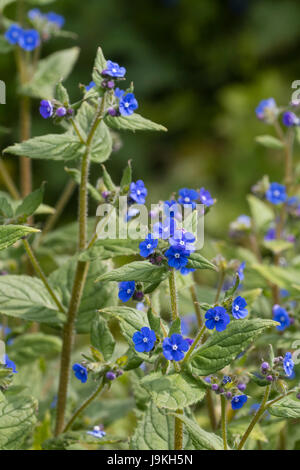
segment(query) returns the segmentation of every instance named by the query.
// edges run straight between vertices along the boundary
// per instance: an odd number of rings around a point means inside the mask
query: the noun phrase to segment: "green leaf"
[[[215,265],[210,262],[199,253],[195,252],[190,254],[188,261],[187,268],[200,269],[207,269],[216,271],[217,269]]]
[[[169,334],[169,336],[176,333],[177,334],[181,334],[181,319],[178,317],[177,319],[173,321],[170,327]]]
[[[41,204],[43,202],[44,192],[44,184],[42,184],[42,186],[24,198],[24,199],[21,203],[16,209],[16,213],[14,214],[18,217],[19,216],[23,216],[27,218],[34,213]]]
[[[175,373],[168,375],[162,375],[161,372],[155,372],[148,375],[141,380],[141,384],[149,393],[155,404],[160,408],[165,408],[173,410],[181,409],[191,405],[200,401],[204,398],[206,389],[202,382],[185,373]]]
[[[103,175],[103,180],[104,184],[109,191],[115,191],[116,187],[111,178],[104,165],[102,165]]]
[[[274,137],[270,135],[260,135],[262,136],[257,136],[255,139],[256,142],[264,146],[265,147],[273,149],[281,149],[285,146],[284,145],[279,139]]]
[[[22,87],[21,88],[21,92],[32,97],[44,99],[53,99],[54,97],[56,84],[60,81],[66,79],[72,70],[74,65],[77,60],[80,50],[76,47],[59,51],[58,51],[39,61],[37,69],[31,81]]]
[[[279,254],[285,251],[294,247],[294,244],[288,241],[282,240],[269,240],[263,242],[264,247],[271,251],[275,254]]]
[[[33,138],[23,142],[15,144],[5,149],[4,152],[19,156],[26,156],[33,159],[42,159],[60,161],[72,160],[81,156],[84,150],[85,146],[79,142],[78,137],[68,133],[62,134],[50,134],[43,136]]]
[[[164,126],[155,123],[150,120],[143,118],[140,114],[135,113],[127,117],[122,116],[118,117],[107,116],[105,119],[106,124],[110,127],[114,129],[121,130],[129,130],[134,132],[137,131],[168,131]]]
[[[28,435],[33,429],[36,422],[36,417],[37,403],[35,399],[28,397],[12,396],[7,400],[0,400],[0,450],[20,450],[24,442]]]
[[[35,321],[41,323],[45,323],[53,325],[62,325],[65,319],[64,315],[57,311],[57,307],[52,298],[39,279],[24,275],[6,275],[0,277],[0,312],[8,316],[22,319],[28,321]]]
[[[0,53],[7,53],[12,51],[13,49],[13,45],[10,44],[3,35],[0,35]],[[0,12],[1,10],[1,3],[0,5]]]
[[[107,63],[102,51],[101,47],[98,47],[96,57],[94,64],[94,67],[92,77],[97,86],[100,87],[102,86],[103,78],[101,74],[102,71],[106,69],[106,65]]]
[[[98,313],[94,318],[92,322],[91,331],[91,343],[95,348],[101,352],[105,360],[108,361],[111,357],[114,351],[115,345],[115,341],[111,333],[106,320]]]
[[[299,399],[298,401],[292,399],[288,397],[286,397],[268,408],[268,412],[269,411],[271,415],[281,418],[288,418],[299,419],[300,417],[300,403]]]
[[[250,207],[251,214],[256,228],[260,230],[269,225],[274,219],[274,212],[267,204],[256,197],[252,195],[248,195],[247,200]]]
[[[6,6],[16,1],[17,0],[0,0],[0,11],[3,11]]]
[[[132,181],[132,172],[131,161],[128,161],[128,164],[123,173],[120,185],[121,191],[122,194],[126,194],[129,190],[130,185]]]
[[[56,91],[55,95],[57,100],[62,104],[67,107],[69,105],[70,99],[69,101],[69,96],[67,90],[63,85],[61,81],[59,81],[56,86]]]
[[[268,265],[258,264],[254,264],[250,267],[258,273],[265,279],[270,282],[278,286],[282,289],[287,289],[290,291],[294,290],[292,288],[295,281],[299,276],[299,271],[295,269],[288,267],[289,268]]]
[[[121,329],[124,336],[130,345],[133,345],[132,337],[135,332],[145,326],[149,327],[147,315],[145,312],[133,308],[127,307],[121,307],[117,306],[115,307],[111,307],[105,308],[100,310],[100,313],[116,318],[120,323]]]
[[[31,233],[35,233],[40,231],[40,230],[30,227],[18,225],[4,225],[0,226],[0,250],[2,250],[14,244],[15,242]]]
[[[99,277],[96,281],[126,281],[155,282],[162,282],[166,278],[169,273],[168,269],[164,266],[157,266],[153,265],[148,261],[136,261],[123,266],[120,268],[111,271]]]
[[[138,242],[134,240],[126,239],[122,240],[114,239],[99,239],[92,247],[84,252],[80,255],[80,259],[84,261],[99,259],[105,260],[121,256],[136,256],[139,252]]]
[[[30,334],[25,334],[14,339],[13,347],[8,349],[9,356],[18,366],[27,363],[31,363],[35,360],[41,358],[50,359],[59,355],[61,351],[62,343],[61,339],[56,336],[40,333],[34,333]]]
[[[94,134],[91,147],[91,160],[97,163],[102,163],[108,159],[112,151],[112,140],[110,132],[106,124],[102,121],[98,126],[96,131]],[[86,141],[95,117],[96,112],[93,106],[86,102],[83,102],[76,116],[75,120],[79,131],[84,140]]]
[[[176,414],[174,415],[184,423],[185,427],[189,433],[191,438],[194,445],[197,450],[224,450],[223,443],[221,438],[215,434],[204,430],[193,420],[184,415],[180,414]]]
[[[0,215],[4,218],[12,218],[14,215],[14,211],[12,206],[9,201],[6,197],[0,197]]]
[[[147,314],[148,319],[150,328],[152,330],[158,335],[160,335],[162,334],[161,327],[161,321],[159,316],[153,314],[152,310],[153,309],[149,308]]]
[[[277,323],[271,320],[254,319],[256,320],[239,320],[231,321],[224,332],[214,332],[201,348],[199,348],[191,357],[190,361],[192,372],[198,375],[203,376],[209,375],[222,369],[229,364],[241,353],[245,350],[248,345],[252,342],[267,328],[278,325]]]

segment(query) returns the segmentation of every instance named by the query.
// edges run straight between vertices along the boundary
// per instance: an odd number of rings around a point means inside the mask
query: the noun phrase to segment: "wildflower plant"
[[[96,449],[110,445],[137,450],[230,449],[241,449],[261,440],[267,441],[273,417],[279,418],[287,430],[289,418],[300,419],[299,389],[297,383],[297,366],[291,351],[299,323],[296,245],[300,202],[292,164],[292,146],[298,132],[297,106],[292,108],[295,117],[281,113],[291,113],[290,107],[279,109],[274,99],[263,100],[255,111],[262,125],[273,125],[278,137],[266,135],[257,138],[260,144],[285,151],[285,177],[283,182],[272,182],[266,177],[255,185],[249,198],[250,214],[239,217],[230,226],[231,245],[215,244],[214,252],[205,256],[197,244],[196,234],[182,227],[182,208],[188,208],[192,221],[200,204],[202,217],[207,217],[218,201],[200,183],[199,188],[174,188],[174,194],[158,204],[163,214],[139,239],[111,239],[98,236],[112,214],[92,216],[88,211],[90,198],[100,205],[109,203],[112,209],[119,209],[120,196],[127,202],[126,222],[133,227],[141,209],[134,206],[146,204],[149,189],[142,179],[133,179],[131,161],[125,169],[118,185],[113,181],[104,163],[114,156],[113,138],[118,131],[167,131],[164,127],[145,118],[136,111],[143,106],[137,99],[133,83],[127,84],[126,66],[106,57],[99,46],[87,85],[80,85],[77,98],[72,98],[64,84],[79,54],[76,47],[39,59],[43,43],[56,36],[75,37],[62,29],[66,20],[57,13],[30,8],[20,25],[4,16],[1,44],[6,53],[14,51],[17,58],[23,131],[21,141],[3,150],[8,159],[20,156],[21,193],[17,188],[1,161],[0,169],[8,191],[0,196],[0,235],[1,263],[5,269],[0,277],[0,311],[3,317],[2,334],[8,353],[0,364],[0,448],[61,449]],[[96,413],[88,413],[94,401],[104,408],[117,386],[134,396],[129,405],[137,414],[137,423],[129,438],[105,431]],[[31,162],[37,159],[65,163],[69,181],[54,209],[44,204],[45,184],[33,191],[31,185]],[[57,220],[76,187],[78,191],[78,220],[71,227],[55,228]],[[60,132],[35,137],[30,136],[30,104]],[[202,300],[198,275],[213,279],[209,294]],[[253,431],[265,417],[267,412],[272,417],[257,439]],[[189,323],[182,310],[187,297],[194,318]],[[89,180],[91,165],[100,178],[95,187]],[[50,258],[52,269],[44,273],[43,256]],[[253,401],[259,402],[253,417],[246,409]],[[208,419],[204,429],[197,418],[201,412]],[[265,238],[270,227],[275,229],[274,237]],[[31,384],[38,383],[40,392],[31,390]],[[51,399],[44,395],[51,388]],[[116,420],[123,416],[116,410]],[[39,219],[50,213],[48,220]],[[289,290],[283,297],[281,289]],[[83,345],[86,337],[90,346]]]

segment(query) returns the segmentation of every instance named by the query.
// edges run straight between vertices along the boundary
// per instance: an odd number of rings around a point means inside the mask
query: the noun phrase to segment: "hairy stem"
[[[23,244],[24,246],[29,259],[34,269],[46,288],[50,295],[54,301],[60,312],[65,313],[65,310],[60,301],[51,287],[37,259],[34,254],[30,245],[26,239],[23,239]]]
[[[190,347],[183,360],[182,363],[188,361],[192,353],[201,339],[205,331],[206,327],[204,324],[203,326],[199,331],[193,343]]]
[[[227,439],[227,429],[226,410],[226,399],[224,395],[222,393],[220,397],[221,399],[221,418],[222,432],[222,436],[224,448],[224,450],[228,450]]]
[[[219,300],[220,295],[222,290],[223,285],[225,276],[225,272],[224,269],[221,268],[221,272],[220,273],[218,285],[215,300],[215,302],[216,304]]]
[[[83,404],[77,409],[71,418],[68,422],[63,430],[63,432],[67,432],[71,427],[80,414],[84,411],[97,396],[103,391],[104,387],[104,382],[101,382],[100,384],[95,391],[91,394],[89,398],[85,400]]]
[[[174,450],[182,450],[183,448],[183,423],[179,418],[175,417],[175,424],[174,443]],[[178,409],[177,412],[177,414],[183,414],[183,410],[182,409]]]
[[[207,389],[206,396],[206,401],[209,417],[212,430],[215,431],[217,428],[217,420],[216,416],[215,411],[213,400],[212,393],[210,389]]]
[[[268,385],[265,390],[264,396],[261,404],[259,409],[257,411],[249,425],[247,429],[242,437],[240,442],[238,446],[238,450],[242,450],[247,440],[255,426],[261,418],[263,415],[266,409],[266,405],[268,400],[271,388],[271,385]]]
[[[26,96],[22,96],[20,103],[20,138],[22,142],[28,140],[31,134],[31,123],[30,98]],[[20,162],[20,182],[21,194],[23,198],[32,192],[32,176],[31,159],[27,157],[21,156],[19,160]]]
[[[169,281],[170,297],[171,303],[172,319],[173,321],[177,319],[179,317],[178,302],[176,286],[175,270],[173,269],[172,269],[169,276]]]
[[[203,324],[201,314],[201,309],[198,300],[196,289],[196,281],[194,273],[193,274],[193,278],[194,284],[190,287],[190,291],[191,295],[195,310],[197,321],[198,327],[201,328],[202,324]]]

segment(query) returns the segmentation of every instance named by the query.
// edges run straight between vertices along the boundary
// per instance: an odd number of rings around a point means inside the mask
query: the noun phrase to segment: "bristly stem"
[[[183,448],[183,423],[180,418],[175,417],[175,425],[174,444],[174,450],[182,450]],[[182,409],[178,409],[176,412],[178,413],[176,414],[182,414],[184,413]]]
[[[89,266],[89,262],[85,262],[78,260],[76,270],[67,317],[67,321],[64,326],[63,335],[63,344],[61,358],[57,408],[55,435],[59,435],[64,429],[65,414],[68,388],[70,374],[71,356],[75,334],[75,322],[87,276]],[[86,144],[86,149],[81,162],[81,181],[79,191],[79,227],[78,250],[80,252],[86,249],[87,243],[88,200],[88,175],[93,139],[96,131],[103,118],[105,106],[105,94],[102,99],[89,133]]]
[[[217,421],[214,404],[213,401],[212,393],[211,389],[207,389],[206,396],[206,401],[209,417],[212,430],[215,431],[217,428]]]
[[[196,280],[195,273],[192,274],[194,283],[191,285],[190,289],[191,295],[195,310],[195,312],[197,320],[198,328],[201,328],[203,323],[201,315],[201,309],[198,300],[196,288]]]
[[[219,299],[222,289],[223,285],[225,276],[225,271],[222,267],[220,273],[218,285],[215,299],[215,303],[216,303],[220,300]]]
[[[271,388],[271,385],[268,385],[265,390],[264,396],[261,404],[259,409],[257,411],[249,425],[247,429],[242,437],[240,442],[238,446],[238,450],[242,450],[245,444],[253,429],[263,415],[266,409],[266,405],[268,400]]]
[[[221,416],[222,432],[222,436],[224,448],[224,450],[228,450],[227,439],[227,428],[226,409],[226,399],[224,395],[222,394],[220,395],[221,401]]]
[[[172,320],[176,320],[179,316],[178,302],[176,286],[175,270],[173,269],[172,269],[169,276],[169,280],[170,298],[171,302]]]
[[[65,310],[60,301],[57,297],[55,293],[49,283],[37,259],[36,258],[30,245],[26,239],[23,239],[23,243],[27,254],[30,261],[34,269],[46,288],[61,313],[65,313]]]
[[[202,337],[206,329],[206,327],[204,324],[201,329],[199,331],[194,341],[190,347],[183,360],[182,363],[187,362],[190,357],[192,353],[198,344]]]
[[[64,428],[62,432],[67,432],[71,427],[80,414],[87,408],[90,404],[103,390],[105,385],[103,381],[102,381],[95,391],[91,394],[89,398],[84,401],[84,402],[75,412]]]

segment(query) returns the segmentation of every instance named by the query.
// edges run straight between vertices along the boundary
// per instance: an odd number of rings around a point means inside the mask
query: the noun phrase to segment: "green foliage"
[[[281,140],[278,139],[270,135],[262,135],[255,138],[256,142],[257,142],[265,147],[272,149],[279,150],[283,148],[285,146],[284,145]]]
[[[132,341],[132,336],[135,331],[140,330],[144,326],[149,326],[147,317],[146,313],[133,308],[127,307],[111,307],[103,309],[99,312],[108,315],[108,319],[111,316],[119,320],[122,332],[129,344],[133,344]]]
[[[31,227],[16,225],[3,225],[1,226],[0,227],[0,250],[5,250],[3,249],[7,248],[12,245],[23,237],[25,237],[31,233],[35,233],[39,232],[39,230]]]
[[[102,354],[105,360],[109,360],[114,352],[115,346],[115,341],[111,333],[106,320],[99,314],[94,317],[92,322],[91,331],[91,342],[92,346],[99,350]]]
[[[99,277],[96,281],[134,281],[147,282],[158,283],[163,281],[167,276],[169,272],[166,266],[156,266],[147,261],[136,261],[123,266],[120,268],[111,271]]]
[[[268,408],[268,410],[270,414],[276,417],[283,418],[288,418],[299,419],[300,417],[300,402],[292,399],[288,397],[286,397]]]
[[[204,430],[193,420],[184,415],[179,414],[175,414],[176,418],[180,419],[184,423],[194,445],[197,450],[224,450],[222,439],[214,433],[208,432]]]
[[[61,351],[61,346],[62,344],[61,339],[56,336],[40,333],[32,333],[30,334],[25,334],[16,338],[14,341],[13,346],[9,352],[10,357],[18,366],[27,363],[31,364],[37,359],[43,358],[46,359],[51,359],[59,355]]]
[[[164,126],[155,123],[149,120],[144,118],[140,115],[135,113],[130,116],[124,117],[125,116],[115,117],[107,116],[105,119],[106,124],[110,127],[117,130],[129,130],[134,132],[137,131],[168,131]]]

